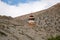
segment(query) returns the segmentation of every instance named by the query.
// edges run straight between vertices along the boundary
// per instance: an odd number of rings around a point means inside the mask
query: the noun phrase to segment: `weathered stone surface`
[[[29,20],[27,20],[29,15],[32,15],[30,14],[23,16],[14,18],[2,16],[0,16],[0,40],[47,40],[47,38],[53,36],[60,35],[60,3],[56,4],[58,5],[55,5],[52,7],[48,9],[38,12],[31,14],[34,15],[35,19],[36,22],[34,27],[31,27],[29,26],[27,21]]]

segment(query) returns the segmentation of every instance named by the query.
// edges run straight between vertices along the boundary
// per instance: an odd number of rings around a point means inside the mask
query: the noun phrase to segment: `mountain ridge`
[[[18,16],[18,17],[15,17],[16,19],[19,19],[19,17],[24,18],[25,16],[34,15],[36,16],[36,15],[39,15],[40,12],[42,13],[42,12],[44,12],[49,10],[51,11],[51,10],[54,10],[54,9],[56,10],[60,8],[60,3],[55,4],[54,6],[51,6],[50,8],[46,9],[45,10],[39,11],[38,12],[30,13],[31,14],[23,15],[23,16]],[[37,14],[38,13],[38,14]]]
[[[54,37],[58,35],[60,35],[60,3],[59,3],[55,5],[45,10],[44,10],[37,12],[25,15],[14,18],[6,16],[0,16],[0,40],[48,40],[46,39],[53,36]],[[33,15],[35,19],[34,22],[35,20],[35,26],[30,27],[28,24],[29,19],[28,21],[30,15]]]

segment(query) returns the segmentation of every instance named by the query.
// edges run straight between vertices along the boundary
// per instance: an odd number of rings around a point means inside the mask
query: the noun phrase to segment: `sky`
[[[0,0],[0,15],[5,15],[15,17],[24,15],[28,14],[39,11],[46,9],[52,6],[53,5],[57,4],[55,3],[60,3],[60,0]]]

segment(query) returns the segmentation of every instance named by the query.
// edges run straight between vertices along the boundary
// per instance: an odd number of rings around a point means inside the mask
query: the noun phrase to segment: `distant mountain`
[[[53,36],[54,38],[56,35],[60,35],[60,3],[57,4],[47,9],[33,13],[21,16],[14,18],[6,16],[0,16],[0,40],[48,40],[46,39]],[[35,19],[34,18],[35,24],[35,25],[31,27],[28,22],[29,20],[29,18],[32,14],[33,15]]]

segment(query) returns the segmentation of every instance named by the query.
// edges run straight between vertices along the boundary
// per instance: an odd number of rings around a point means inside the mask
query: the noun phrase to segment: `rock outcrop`
[[[55,5],[45,10],[44,10],[37,12],[29,14],[22,16],[14,18],[5,16],[0,16],[0,40],[47,40],[48,37],[54,36],[55,38],[56,35],[60,35],[60,3],[59,3]],[[34,15],[35,19],[35,26],[31,27],[29,26],[27,20],[28,22],[29,15]]]

